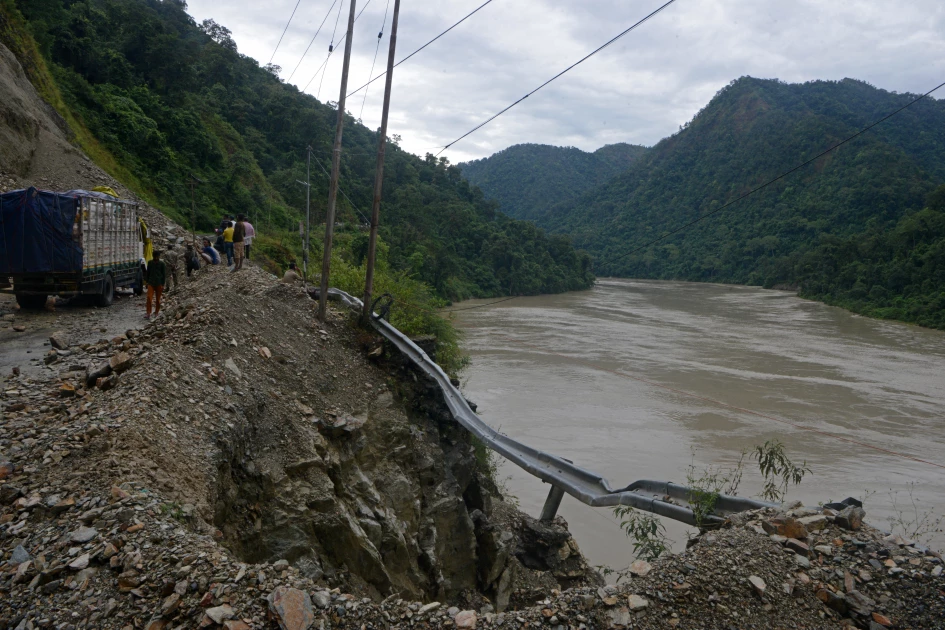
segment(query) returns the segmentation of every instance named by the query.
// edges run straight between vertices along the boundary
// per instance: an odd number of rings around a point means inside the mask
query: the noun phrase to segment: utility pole
[[[381,126],[379,134],[376,171],[372,208],[368,255],[367,262],[362,317],[362,323],[367,324],[370,320],[372,314],[371,310],[378,226],[379,222],[379,209],[382,195],[383,173],[386,145],[386,140],[391,92],[394,61],[396,45],[400,0],[395,0],[389,46],[389,52],[383,104]]]
[[[196,218],[195,201],[195,187],[197,183],[204,183],[192,174],[190,175],[191,179],[190,184],[192,196],[192,243],[196,248],[195,229]]]
[[[304,231],[302,237],[303,243],[303,289],[306,289],[307,277],[307,265],[309,258],[310,228],[310,172],[311,146],[307,146],[307,169],[305,182],[298,182],[306,187],[306,219]]]
[[[328,206],[327,210],[322,269],[320,287],[318,316],[321,321],[325,321],[327,313],[327,293],[329,282],[330,264],[336,203],[338,190],[338,182],[340,174],[340,162],[348,76],[353,37],[353,31],[355,18],[356,0],[350,0],[350,6],[344,55],[339,100],[337,106],[338,110],[335,139],[333,147]]]

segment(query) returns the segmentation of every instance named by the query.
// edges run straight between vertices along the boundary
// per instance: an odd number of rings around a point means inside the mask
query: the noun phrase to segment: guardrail
[[[534,476],[552,485],[541,515],[541,521],[553,520],[565,492],[591,507],[629,506],[691,525],[704,527],[721,524],[729,514],[771,506],[775,504],[735,496],[719,495],[712,513],[700,519],[688,505],[693,492],[689,487],[670,482],[651,480],[639,480],[621,488],[614,489],[607,479],[598,474],[575,465],[568,460],[539,450],[499,433],[474,413],[461,393],[452,383],[444,371],[420,348],[387,321],[375,316],[371,319],[374,327],[419,369],[436,382],[453,417],[465,428],[488,447]],[[362,308],[362,301],[338,289],[329,289],[327,297],[338,300],[360,313]]]

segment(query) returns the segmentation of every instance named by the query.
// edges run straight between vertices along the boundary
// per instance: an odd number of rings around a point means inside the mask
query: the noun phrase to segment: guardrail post
[[[564,491],[558,487],[552,484],[541,513],[540,520],[542,522],[550,523],[555,517],[564,495]]]

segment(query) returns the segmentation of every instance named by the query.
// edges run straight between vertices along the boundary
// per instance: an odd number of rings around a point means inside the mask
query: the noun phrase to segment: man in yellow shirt
[[[226,254],[229,266],[234,264],[234,247],[233,243],[234,233],[234,229],[233,225],[229,225],[223,230],[224,244],[224,250]]]

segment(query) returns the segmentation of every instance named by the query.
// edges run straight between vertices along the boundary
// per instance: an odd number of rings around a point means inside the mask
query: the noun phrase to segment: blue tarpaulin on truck
[[[0,194],[0,277],[28,273],[59,273],[80,272],[82,268],[83,253],[80,245],[73,240],[73,229],[79,200],[73,195],[43,191],[31,187]]]

